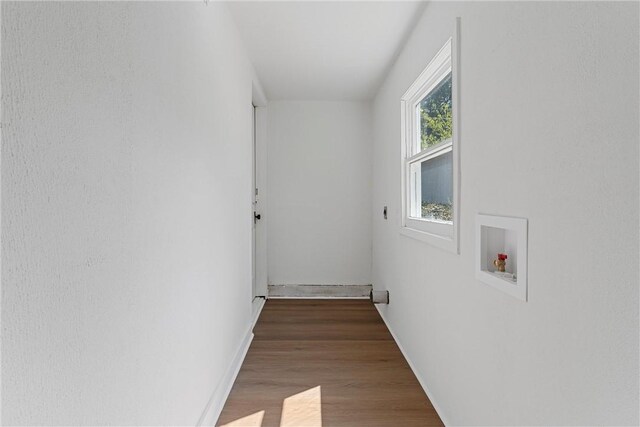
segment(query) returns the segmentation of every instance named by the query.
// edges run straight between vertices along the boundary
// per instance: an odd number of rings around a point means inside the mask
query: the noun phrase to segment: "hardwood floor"
[[[374,306],[367,300],[267,300],[254,331],[255,336],[217,425],[264,427],[279,426],[320,427],[398,426],[402,427],[443,425]]]

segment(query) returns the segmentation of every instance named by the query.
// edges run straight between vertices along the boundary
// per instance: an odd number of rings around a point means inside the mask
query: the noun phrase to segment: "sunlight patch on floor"
[[[322,427],[321,406],[321,386],[318,386],[289,397],[284,400],[283,404],[280,427]]]
[[[265,412],[264,410],[263,410],[247,416],[236,420],[222,426],[220,427],[261,427]]]
[[[317,386],[284,399],[283,403],[280,423],[280,427],[322,427],[321,404],[321,386]],[[262,423],[265,415],[265,409],[223,425],[220,427],[262,427]]]

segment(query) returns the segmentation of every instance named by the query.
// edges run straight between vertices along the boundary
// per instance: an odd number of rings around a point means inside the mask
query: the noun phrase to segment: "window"
[[[403,176],[402,183],[403,209],[401,233],[425,241],[434,245],[458,253],[458,194],[459,178],[457,115],[457,55],[455,51],[456,41],[450,38],[402,98],[402,154]]]

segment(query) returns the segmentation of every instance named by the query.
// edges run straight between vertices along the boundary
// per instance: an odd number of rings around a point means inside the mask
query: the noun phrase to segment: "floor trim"
[[[268,299],[281,300],[291,299],[300,300],[333,300],[337,299],[354,300],[369,300],[369,297],[343,297],[339,296],[335,297],[323,296],[272,296]]]
[[[264,297],[255,297],[252,304],[252,319],[251,328],[252,330],[255,326],[257,322],[261,312],[265,304],[266,300]]]
[[[453,425],[443,416],[443,412],[434,399],[432,394],[429,390],[427,386],[426,382],[421,376],[415,367],[391,326],[389,324],[383,313],[380,309],[378,305],[375,306],[377,310],[397,345],[407,362],[426,394],[435,410],[442,421],[446,426]]]
[[[288,298],[303,299],[330,299],[334,298],[347,299],[368,299],[372,288],[370,284],[309,284],[270,284],[268,287],[268,294],[270,299],[284,299]]]
[[[252,318],[251,323],[225,374],[210,398],[196,426],[214,426],[217,422],[245,358],[254,336],[253,329],[265,304],[265,298],[255,298],[252,304]]]

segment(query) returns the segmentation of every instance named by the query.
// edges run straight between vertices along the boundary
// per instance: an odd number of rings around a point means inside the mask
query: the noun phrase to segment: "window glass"
[[[418,115],[420,123],[419,132],[420,150],[424,150],[437,144],[452,139],[452,80],[450,72],[442,81],[421,100],[418,106]]]
[[[411,166],[411,180],[412,196],[411,217],[429,220],[452,223],[453,219],[453,152],[449,150],[442,154],[426,160],[414,162]]]

